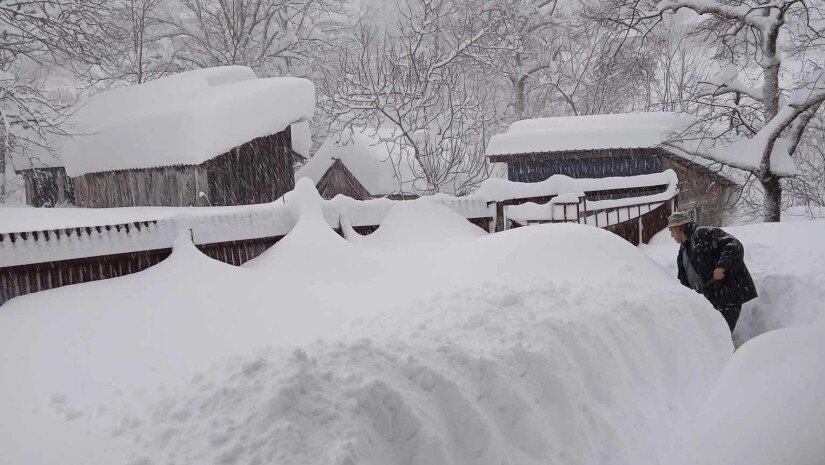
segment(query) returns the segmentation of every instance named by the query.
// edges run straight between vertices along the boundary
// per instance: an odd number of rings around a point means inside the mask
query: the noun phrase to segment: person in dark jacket
[[[678,269],[678,278],[682,284],[704,295],[726,320],[732,333],[740,314],[742,304],[757,297],[756,287],[744,262],[744,249],[740,241],[719,228],[697,226],[686,212],[675,212],[668,218],[668,227],[674,240],[681,245],[677,259]]]

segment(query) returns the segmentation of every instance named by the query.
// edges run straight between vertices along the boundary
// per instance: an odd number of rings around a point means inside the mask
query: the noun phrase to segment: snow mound
[[[411,201],[401,202],[392,207],[382,221],[380,226],[374,233],[364,237],[356,237],[362,243],[380,245],[400,245],[412,243],[427,243],[440,241],[470,239],[486,235],[485,231],[469,222],[463,217],[449,208],[428,199],[419,199]]]
[[[693,122],[692,117],[686,115],[666,112],[634,113],[575,116],[540,118],[518,121],[511,124],[506,133],[493,136],[488,146],[487,155],[527,154],[531,153],[594,150],[612,148],[644,148],[657,146],[669,140],[674,134],[683,130]]]
[[[821,304],[825,299],[825,244],[821,239],[825,234],[825,220],[757,224],[723,228],[743,243],[745,251],[745,262],[755,282],[760,297],[745,304],[734,334],[735,341],[739,344],[765,332],[786,327],[808,325],[825,319],[825,313]],[[679,249],[666,230],[655,236],[643,250],[653,259],[675,277],[677,273],[676,258]]]
[[[179,389],[156,393],[142,410],[127,406],[111,417],[111,429],[128,447],[132,463],[165,463],[173,459],[182,463],[399,464],[493,464],[594,463],[610,459],[611,463],[657,463],[657,451],[680,422],[689,419],[717,377],[731,349],[723,324],[717,326],[704,307],[688,299],[665,310],[648,299],[630,296],[614,299],[600,291],[603,281],[579,287],[542,280],[517,286],[495,285],[462,289],[354,324],[351,329],[363,338],[338,342],[319,342],[292,349],[270,349],[219,364]],[[673,326],[681,331],[667,334]]]
[[[697,464],[730,464],[765,465],[782,464],[819,465],[825,460],[825,397],[825,363],[821,362],[825,354],[825,326],[799,328],[787,328],[758,336],[738,349],[725,369],[711,395],[698,414],[695,426],[684,449],[672,463]]]
[[[258,79],[249,67],[229,66],[189,71],[133,86],[115,89],[96,95],[72,116],[72,132],[77,135],[64,141],[60,148],[67,174],[72,177],[94,172],[179,165],[197,165],[254,139],[280,132],[299,120],[312,118],[315,101],[313,84],[309,80],[287,77]]]
[[[154,268],[122,278],[66,287],[11,300],[0,313],[0,412],[0,448],[10,464],[183,463],[515,463],[654,463],[669,433],[699,407],[733,348],[725,324],[702,298],[679,285],[637,249],[609,232],[580,225],[544,225],[496,234],[452,240],[373,248],[339,238],[324,220],[324,206],[309,180],[300,180],[289,203],[299,217],[295,229],[251,266],[233,267],[205,258],[180,234],[172,257]],[[430,215],[434,228],[454,221],[430,205],[413,203],[388,223]]]

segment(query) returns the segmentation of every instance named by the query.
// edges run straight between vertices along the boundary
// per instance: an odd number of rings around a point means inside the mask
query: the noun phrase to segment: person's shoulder
[[[698,226],[695,230],[694,234],[699,236],[706,237],[721,234],[728,234],[720,228],[711,226]]]

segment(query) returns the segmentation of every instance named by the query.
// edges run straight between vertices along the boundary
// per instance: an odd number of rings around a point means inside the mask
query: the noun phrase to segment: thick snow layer
[[[705,398],[733,349],[724,322],[701,297],[682,287],[634,247],[606,231],[578,225],[545,225],[477,237],[464,219],[428,202],[410,203],[390,213],[377,240],[388,247],[346,240],[333,232],[324,218],[323,206],[308,182],[301,182],[288,204],[300,216],[293,232],[248,266],[232,267],[206,258],[193,247],[185,233],[178,234],[173,255],[159,265],[123,278],[71,286],[13,299],[0,311],[0,449],[6,464],[164,464],[168,463],[421,464],[658,463],[673,430],[689,419]],[[417,242],[408,232],[426,216],[449,233]]]
[[[667,185],[669,192],[676,189],[678,182],[677,174],[673,170],[669,169],[659,173],[634,176],[595,178],[590,179],[586,178],[576,179],[563,175],[554,175],[543,181],[533,183],[510,181],[505,179],[491,178],[484,181],[471,197],[492,201],[500,201],[512,199],[551,196],[566,194],[575,194],[581,197],[587,192],[592,191],[641,187]]]
[[[758,135],[751,139],[743,139],[715,148],[711,153],[714,160],[737,167],[756,169],[760,166],[763,152],[768,142],[764,137]],[[780,138],[774,144],[770,161],[770,167],[773,172],[781,176],[792,176],[798,173],[797,167],[789,152],[790,140],[786,138]]]
[[[429,199],[419,199],[398,203],[392,207],[383,219],[379,228],[374,233],[367,236],[361,236],[349,229],[346,235],[349,240],[364,244],[387,246],[403,246],[412,243],[439,242],[447,240],[465,240],[480,237],[486,234],[484,230],[467,221],[464,217],[447,207],[439,204]]]
[[[507,132],[493,136],[488,146],[487,155],[499,155],[607,149],[614,148],[646,148],[658,146],[672,138],[674,134],[683,130],[693,122],[692,118],[682,114],[662,112],[649,112],[647,113],[633,113],[542,118],[518,121],[511,124]]]
[[[774,465],[781,464],[818,465],[825,461],[825,365],[825,325],[800,328],[788,328],[761,335],[743,345],[735,353],[687,434],[686,447],[680,450],[671,463],[682,464]],[[819,309],[824,310],[820,300]]]
[[[312,146],[311,128],[308,121],[300,121],[290,125],[291,133],[291,141],[292,149],[298,154],[305,158],[309,157]]]
[[[249,67],[231,66],[189,71],[134,86],[119,88],[96,95],[73,115],[71,130],[76,135],[62,145],[61,152],[68,175],[77,176],[92,172],[165,166],[199,164],[256,138],[280,132],[294,122],[312,117],[315,103],[313,84],[309,80],[288,77],[258,79]]]
[[[807,325],[825,319],[825,310],[822,305],[825,300],[825,244],[822,240],[825,235],[825,220],[784,223],[765,223],[743,226],[723,228],[741,241],[745,250],[745,261],[755,281],[759,297],[744,306],[734,334],[735,341],[739,344],[767,331],[793,326]],[[678,248],[666,229],[655,236],[643,250],[675,277]]]
[[[310,178],[316,185],[336,160],[340,160],[345,166],[373,197],[395,194],[417,194],[424,190],[422,168],[416,159],[412,148],[404,145],[396,129],[379,129],[363,128],[352,133],[340,134],[328,138],[313,156],[295,175],[296,180],[305,177]]]

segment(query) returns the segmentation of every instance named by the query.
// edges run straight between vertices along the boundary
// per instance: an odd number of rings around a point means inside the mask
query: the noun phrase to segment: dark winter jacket
[[[678,267],[678,278],[683,285],[690,287],[686,270],[682,260],[683,254],[687,254],[689,262],[704,282],[710,282],[702,291],[715,308],[719,308],[726,305],[740,305],[757,297],[756,287],[744,262],[744,249],[741,243],[735,238],[719,228],[705,227],[698,227],[692,223],[685,226],[685,232],[687,239],[681,246],[677,259]],[[719,267],[724,268],[726,272],[722,281],[712,281],[713,271]]]

